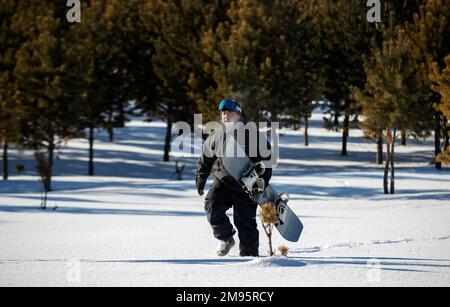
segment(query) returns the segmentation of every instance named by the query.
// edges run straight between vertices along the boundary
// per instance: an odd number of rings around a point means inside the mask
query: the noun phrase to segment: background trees
[[[222,96],[234,96],[243,102],[248,119],[259,120],[266,116],[273,121],[288,110],[294,114],[294,119],[308,119],[310,115],[312,102],[318,95],[315,89],[317,84],[313,74],[317,69],[310,53],[311,30],[310,17],[306,14],[305,5],[296,1],[234,1],[227,11],[227,17],[215,27],[205,32],[202,38],[202,48],[210,60],[206,66],[208,72],[212,74],[214,81],[213,85],[209,90],[212,99],[216,101]]]
[[[447,119],[446,126],[447,124],[447,128],[449,124],[448,120],[450,119],[450,54],[445,59],[445,67],[441,72],[436,62],[433,66],[433,70],[430,78],[435,84],[434,88],[441,96],[441,103],[434,105],[438,112],[441,112],[443,116]],[[449,164],[450,162],[450,145],[448,141],[450,131],[447,130],[447,134],[445,136],[446,142],[445,140],[444,148],[443,152],[438,156],[438,162]]]
[[[71,73],[67,52],[71,47],[66,36],[69,30],[69,26],[61,21],[61,13],[64,12],[60,5],[51,3],[42,3],[22,8],[27,16],[21,20],[19,27],[27,38],[26,42],[21,46],[16,55],[16,65],[14,71],[14,75],[18,82],[16,100],[26,110],[25,127],[23,127],[23,143],[34,150],[38,161],[46,161],[39,169],[43,178],[43,184],[45,191],[51,191],[51,181],[53,170],[54,151],[63,139],[76,136],[78,131],[77,123],[79,114],[79,106],[73,98],[71,88],[71,82],[74,77]]]
[[[94,130],[99,129],[104,129],[108,131],[110,141],[114,141],[114,127],[123,127],[126,119],[126,111],[129,99],[133,99],[129,74],[130,59],[128,59],[129,43],[126,38],[127,24],[127,18],[136,18],[135,12],[130,8],[136,5],[136,1],[127,2],[100,0],[92,0],[89,6],[84,9],[83,22],[78,26],[73,27],[69,35],[73,40],[73,48],[69,49],[69,56],[74,63],[72,69],[77,77],[72,88],[78,101],[83,109],[80,119],[81,128],[87,128],[87,135],[89,142],[89,154],[88,175],[94,175]]]
[[[193,113],[200,112],[207,121],[215,119],[218,101],[226,96],[241,100],[248,119],[271,121],[288,118],[295,127],[304,126],[304,144],[309,145],[308,131],[309,117],[319,101],[329,115],[323,123],[331,129],[342,130],[341,154],[346,156],[349,127],[361,127],[378,145],[377,163],[383,162],[383,142],[390,133],[393,147],[398,135],[403,145],[409,135],[420,138],[434,132],[436,165],[439,169],[448,152],[448,86],[449,24],[450,4],[443,0],[384,1],[382,23],[374,24],[367,22],[367,7],[358,0],[329,1],[325,0],[265,0],[164,1],[160,0],[92,0],[83,2],[81,23],[70,24],[66,19],[67,8],[64,2],[44,1],[38,2],[0,0],[0,137],[2,141],[3,178],[8,178],[8,147],[32,148],[43,172],[45,190],[50,190],[54,151],[63,140],[73,137],[88,137],[90,146],[87,174],[94,175],[94,158],[95,130],[105,129],[114,142],[114,128],[124,126],[129,113],[141,113],[149,119],[160,118],[167,123],[163,160],[169,161],[173,122],[181,120],[192,122]],[[393,161],[394,149],[388,148],[388,162]]]
[[[16,65],[16,59],[15,55],[23,42],[23,38],[21,34],[15,27],[16,17],[16,12],[19,8],[19,3],[3,0],[0,3],[0,95],[0,138],[2,146],[2,177],[5,181],[9,176],[8,150],[10,143],[17,143],[19,136],[20,124],[20,120],[23,110],[19,106],[15,97],[18,84],[16,79],[13,73]]]
[[[447,38],[450,34],[450,2],[443,0],[428,0],[421,6],[419,11],[414,14],[413,22],[408,22],[405,27],[408,35],[412,43],[410,52],[414,57],[419,71],[423,74],[423,78],[428,82],[426,87],[430,92],[430,98],[427,102],[431,105],[435,104],[439,105],[442,103],[442,99],[436,92],[432,92],[432,86],[430,76],[432,70],[432,66],[436,65],[439,69],[443,69],[444,65],[444,59],[450,52],[450,43]],[[442,151],[443,145],[440,140],[444,138],[444,144],[448,143],[448,133],[447,120],[438,107],[434,109],[434,122],[436,168],[440,169],[443,165],[436,159]]]
[[[364,117],[363,127],[375,133],[385,132],[387,148],[387,158],[385,172],[384,188],[386,194],[395,192],[394,179],[394,151],[396,139],[401,131],[411,131],[418,136],[426,135],[431,121],[431,110],[425,108],[428,106],[423,104],[423,98],[427,93],[421,93],[424,83],[415,69],[413,59],[409,52],[411,42],[406,38],[403,30],[398,28],[395,39],[384,41],[381,49],[375,48],[372,55],[366,59],[364,66],[367,77],[365,92],[355,90],[355,96],[362,106],[362,113]],[[387,185],[389,167],[392,173],[390,190]]]
[[[356,121],[360,106],[356,103],[351,94],[351,87],[363,87],[365,80],[365,75],[363,67],[363,56],[369,52],[371,47],[371,41],[375,33],[375,25],[367,22],[366,15],[366,8],[358,1],[352,0],[336,1],[319,0],[308,9],[313,17],[314,44],[315,58],[320,68],[320,77],[319,82],[322,86],[321,95],[328,104],[328,111],[330,115],[326,122],[330,128],[342,129],[342,148],[341,153],[344,157],[348,154],[347,147],[349,129],[352,123]],[[339,123],[339,117],[343,117],[343,123]]]

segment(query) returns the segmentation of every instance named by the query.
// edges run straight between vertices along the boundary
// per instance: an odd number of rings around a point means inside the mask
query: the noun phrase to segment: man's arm
[[[216,160],[216,157],[214,151],[214,144],[212,136],[208,137],[203,146],[202,154],[200,155],[197,163],[196,180],[196,184],[199,195],[202,196],[204,192],[204,188],[207,180],[211,172],[213,165]]]
[[[266,133],[259,132],[258,135],[258,162],[262,162],[271,160],[272,156],[272,147],[265,134]],[[265,184],[267,187],[272,176],[273,170],[272,168],[266,168],[266,169],[264,173],[261,177],[265,182]],[[268,156],[262,157],[260,152],[259,151],[259,144],[263,142],[267,143],[266,144],[266,148],[271,152]]]

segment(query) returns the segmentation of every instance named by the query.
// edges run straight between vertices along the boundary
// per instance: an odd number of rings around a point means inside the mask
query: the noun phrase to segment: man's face
[[[236,122],[240,121],[241,117],[238,113],[230,111],[221,111],[221,114],[222,122],[226,123],[229,122]]]

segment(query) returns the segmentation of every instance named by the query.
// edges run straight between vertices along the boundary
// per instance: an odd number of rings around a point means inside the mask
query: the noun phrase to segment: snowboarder
[[[196,176],[196,183],[197,191],[201,197],[204,193],[205,184],[210,174],[212,174],[214,180],[205,199],[205,210],[207,214],[208,221],[212,227],[215,238],[220,241],[216,251],[218,256],[222,257],[228,254],[235,244],[234,236],[236,232],[227,215],[226,212],[233,207],[234,214],[233,215],[234,224],[238,230],[240,255],[244,257],[248,256],[255,257],[259,256],[259,233],[257,227],[256,216],[258,204],[252,200],[243,190],[241,186],[230,175],[223,166],[215,151],[224,140],[219,133],[213,132],[207,139],[203,147],[203,151],[199,158]],[[223,127],[229,123],[245,122],[245,118],[240,104],[236,100],[225,99],[220,104],[219,110],[221,117]],[[262,177],[267,186],[272,175],[272,169],[268,167]],[[254,163],[260,162],[266,159],[261,157],[258,150],[256,157],[250,157]],[[270,145],[267,139],[261,140],[262,134],[257,133],[258,148],[261,141],[267,142],[267,148],[270,149]],[[248,156],[249,144],[248,136],[245,140],[245,150]]]

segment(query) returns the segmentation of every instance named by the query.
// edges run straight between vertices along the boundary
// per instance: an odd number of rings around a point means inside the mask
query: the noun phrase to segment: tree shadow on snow
[[[38,207],[34,206],[0,206],[0,212],[15,213],[40,213],[63,214],[88,215],[121,215],[144,216],[155,216],[178,217],[205,217],[205,212],[183,211],[155,210],[122,209],[113,209],[93,208],[89,208],[69,207],[59,208],[56,210],[52,210],[52,208],[48,208],[47,210],[43,210]]]
[[[326,266],[352,266],[363,267],[367,269],[377,269],[391,271],[418,272],[431,272],[426,270],[432,268],[450,269],[450,260],[440,259],[429,259],[407,258],[372,257],[296,257],[296,259],[305,263],[309,266],[311,265]]]
[[[296,267],[298,268],[308,266],[323,266],[340,267],[345,266],[361,268],[366,270],[373,269],[378,269],[382,271],[416,272],[427,273],[433,273],[428,269],[450,269],[450,260],[436,259],[391,258],[383,257],[376,258],[362,257],[289,257],[285,258],[271,257],[247,258],[230,258],[188,259],[171,259],[149,260],[117,260],[91,261],[97,263],[116,263],[139,264],[162,264],[185,265],[206,265],[210,266],[225,265],[242,265],[242,266],[266,268],[275,267]]]
[[[132,189],[133,191],[132,196],[167,197],[174,198],[184,197],[186,196],[174,193],[174,190],[179,191],[195,191],[195,184],[193,180],[175,181],[163,180],[156,182],[150,182],[146,183],[133,181],[131,178],[128,182],[126,177],[119,181],[109,181],[89,182],[71,181],[69,177],[64,180],[57,179],[53,181],[52,185],[54,193],[80,191],[94,189],[109,189],[113,188],[118,190],[123,189]],[[42,185],[36,180],[18,179],[6,181],[0,181],[0,194],[15,196],[20,196],[15,194],[30,193],[42,193]],[[149,190],[154,189],[158,188],[158,194]],[[50,198],[53,193],[50,193],[49,196]]]
[[[386,198],[386,200],[450,200],[450,190],[444,188],[439,190],[437,189],[407,190],[397,189],[396,194],[387,196],[384,195],[381,185],[378,187],[373,187],[338,186],[324,186],[299,183],[297,184],[274,184],[274,188],[278,191],[288,193],[292,195],[299,195],[302,197],[295,197],[291,200],[301,200],[305,198],[318,200],[322,199],[337,198],[369,199],[372,198]]]
[[[153,260],[118,260],[96,261],[93,262],[97,263],[118,263],[139,264],[164,264],[187,265],[216,265],[233,264],[244,263],[249,261],[248,259],[230,258],[218,258],[216,259],[175,259]]]
[[[224,258],[193,259],[172,259],[150,260],[121,260],[99,261],[94,261],[97,263],[118,263],[141,264],[162,264],[185,265],[241,265],[255,267],[302,267],[307,264],[295,258],[262,257],[256,258],[240,258],[226,257]]]

